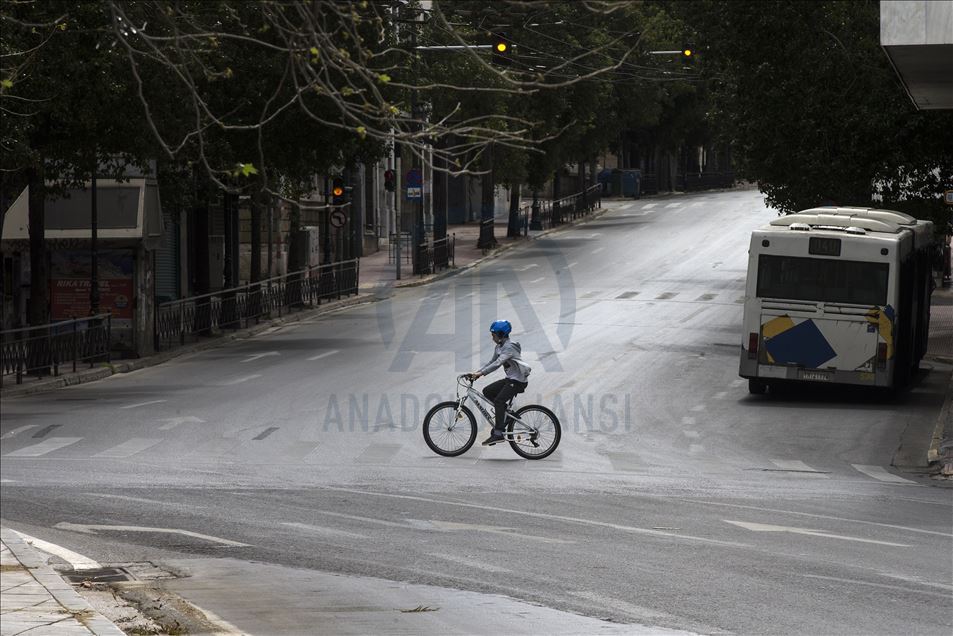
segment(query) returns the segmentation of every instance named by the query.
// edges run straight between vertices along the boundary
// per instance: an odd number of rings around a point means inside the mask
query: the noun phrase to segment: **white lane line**
[[[728,393],[727,391],[716,392],[718,393],[714,394],[714,399],[724,399],[727,397]]]
[[[670,209],[679,207],[683,204],[680,202],[674,202],[666,205],[665,208]]]
[[[533,284],[538,283],[546,279],[543,276],[542,278],[538,278],[528,282],[530,283],[528,284]]]
[[[182,424],[189,423],[193,423],[198,424],[205,423],[205,420],[192,416],[186,416],[182,417],[169,418],[158,420],[166,423],[158,427],[158,430],[170,430]]]
[[[691,207],[696,207],[708,204],[708,202],[706,201],[695,201],[697,202],[693,202],[688,206]]]
[[[579,264],[577,263],[579,262],[572,262],[567,265],[567,269],[570,269]]]
[[[870,582],[861,580],[810,574],[798,573],[798,575],[807,578],[825,580],[857,585],[861,585],[894,590],[937,597],[947,600],[950,598],[949,592],[944,593],[925,590],[919,590],[908,587]]]
[[[70,564],[74,570],[100,569],[103,566],[94,560],[56,544],[50,543],[15,530],[13,532],[19,536],[27,543],[42,551],[60,558]]]
[[[642,205],[642,209],[646,210],[650,209],[654,207],[659,204],[656,202],[651,202],[653,203],[648,203],[643,206]]]
[[[344,536],[354,538],[366,539],[367,535],[322,526],[318,526],[296,522],[281,522],[281,525],[317,534]]]
[[[261,353],[250,355],[247,359],[240,361],[243,363],[254,361],[264,357],[276,356],[280,355],[278,351],[270,351],[268,352]]]
[[[152,499],[131,496],[101,493],[85,493],[90,496],[95,497],[142,503],[147,503],[153,505],[157,505],[203,509],[207,507],[203,505],[197,505],[191,502],[185,503],[164,501]]]
[[[84,438],[78,437],[53,437],[36,444],[24,447],[6,454],[5,457],[38,457],[81,441]]]
[[[693,412],[700,412],[705,411],[707,407],[703,404],[698,404],[700,405],[693,406],[690,410]]]
[[[883,482],[892,483],[918,485],[917,482],[903,478],[889,472],[881,466],[871,465],[866,465],[850,464],[853,468],[873,478]]]
[[[319,510],[313,510],[315,514],[331,516],[380,525],[388,527],[392,527],[408,529],[413,527],[407,523],[394,522],[381,519],[372,518],[341,513]]]
[[[231,386],[235,385],[258,378],[263,377],[260,373],[238,378],[221,384],[220,386]]]
[[[16,436],[20,433],[35,427],[39,425],[33,424],[35,425],[28,425],[22,426],[7,432],[0,437],[0,439],[8,439]]]
[[[604,250],[606,248],[602,247],[601,247],[594,249],[591,254],[595,254],[600,252]]]
[[[803,462],[798,460],[769,459],[771,463],[781,470],[808,473],[820,476],[824,478],[829,478],[829,475],[815,469]]]
[[[635,204],[633,203],[627,203],[616,207],[616,210],[626,210],[630,208]]]
[[[504,573],[511,574],[512,570],[480,562],[475,560],[460,556],[440,553],[429,553],[430,556],[462,565],[468,567],[494,573]]]
[[[527,271],[533,268],[538,267],[538,264],[534,263],[525,266],[517,269],[516,271],[522,272]]]
[[[308,361],[313,361],[317,360],[339,353],[339,350],[330,350],[332,351],[327,351],[317,355],[307,358]]]
[[[724,522],[756,532],[787,533],[797,534],[842,540],[881,545],[893,547],[912,547],[911,545],[842,535],[833,534],[811,529],[746,522],[736,521],[724,519]]]
[[[161,399],[159,400],[155,400],[123,406],[118,408],[123,409],[131,409],[154,404],[163,403],[168,400]]]
[[[345,487],[323,486],[323,490],[348,493],[373,497],[390,498],[475,509],[509,514],[509,515],[551,520],[574,524],[608,528],[630,533],[688,541],[694,541],[715,545],[751,548],[750,544],[734,541],[728,541],[677,533],[605,522],[584,518],[580,518],[492,506],[411,495],[377,492]]]
[[[98,534],[96,530],[109,530],[123,532],[137,532],[177,534],[205,540],[211,542],[234,547],[247,547],[249,544],[239,542],[210,535],[174,528],[164,528],[140,526],[85,524],[76,524],[68,522],[60,522],[52,527],[59,529],[69,530],[86,534]]]
[[[93,455],[94,458],[122,458],[129,457],[135,454],[143,451],[163,441],[162,439],[148,438],[132,438],[122,443]]]
[[[602,235],[602,233],[590,233],[586,238],[590,239],[594,239]]]

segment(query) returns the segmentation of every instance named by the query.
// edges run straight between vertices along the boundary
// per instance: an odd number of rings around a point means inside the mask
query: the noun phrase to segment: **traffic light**
[[[390,192],[394,192],[396,188],[396,173],[392,170],[389,169],[384,171],[384,184],[385,190]]]
[[[686,67],[694,67],[697,56],[697,52],[695,48],[691,46],[684,46],[681,50],[681,56],[682,64]]]
[[[344,205],[347,201],[347,188],[344,180],[342,176],[336,176],[332,178],[331,189],[331,200],[333,205]]]
[[[492,51],[491,60],[493,64],[500,66],[507,66],[512,63],[512,59],[511,55],[513,47],[512,42],[506,38],[506,33],[494,33],[491,41]]]

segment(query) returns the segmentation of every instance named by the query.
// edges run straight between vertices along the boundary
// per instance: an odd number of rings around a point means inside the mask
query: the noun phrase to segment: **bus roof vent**
[[[844,231],[848,234],[861,235],[865,235],[867,231],[863,228],[854,226],[848,226]]]
[[[790,224],[789,227],[790,230],[801,231],[810,231],[811,228],[809,224],[805,223],[800,223],[796,222]]]

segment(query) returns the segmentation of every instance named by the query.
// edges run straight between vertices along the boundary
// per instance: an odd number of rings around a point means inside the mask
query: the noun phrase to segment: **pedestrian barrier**
[[[24,376],[35,375],[39,377],[52,375],[58,376],[62,367],[68,366],[76,373],[79,364],[88,364],[90,368],[98,361],[110,362],[111,315],[109,313],[36,326],[0,331],[0,387],[6,376],[15,375],[16,384],[22,384]]]
[[[154,324],[156,350],[170,349],[201,337],[216,336],[229,329],[239,329],[272,317],[280,317],[291,310],[309,308],[321,303],[358,293],[359,259],[310,267],[306,269],[238,287],[164,303],[157,306]]]
[[[602,185],[598,183],[588,187],[582,191],[556,200],[539,200],[534,204],[530,204],[520,208],[521,225],[524,235],[528,235],[528,230],[542,230],[551,228],[587,215],[601,207]]]
[[[418,260],[419,266],[417,274],[421,276],[437,272],[455,265],[455,235],[449,236],[423,243],[418,246]]]

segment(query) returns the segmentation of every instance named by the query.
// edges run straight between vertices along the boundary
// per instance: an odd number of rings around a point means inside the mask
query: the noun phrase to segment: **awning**
[[[155,249],[161,240],[163,229],[163,223],[157,185],[153,179],[133,178],[121,182],[109,179],[97,179],[97,240],[121,240],[132,243],[142,241],[148,249]],[[60,240],[89,240],[91,236],[91,192],[88,186],[84,189],[74,189],[69,191],[66,196],[57,198],[48,197],[45,205],[46,239],[51,241]],[[1,239],[5,247],[29,239],[28,207],[29,191],[27,186],[4,215]]]

